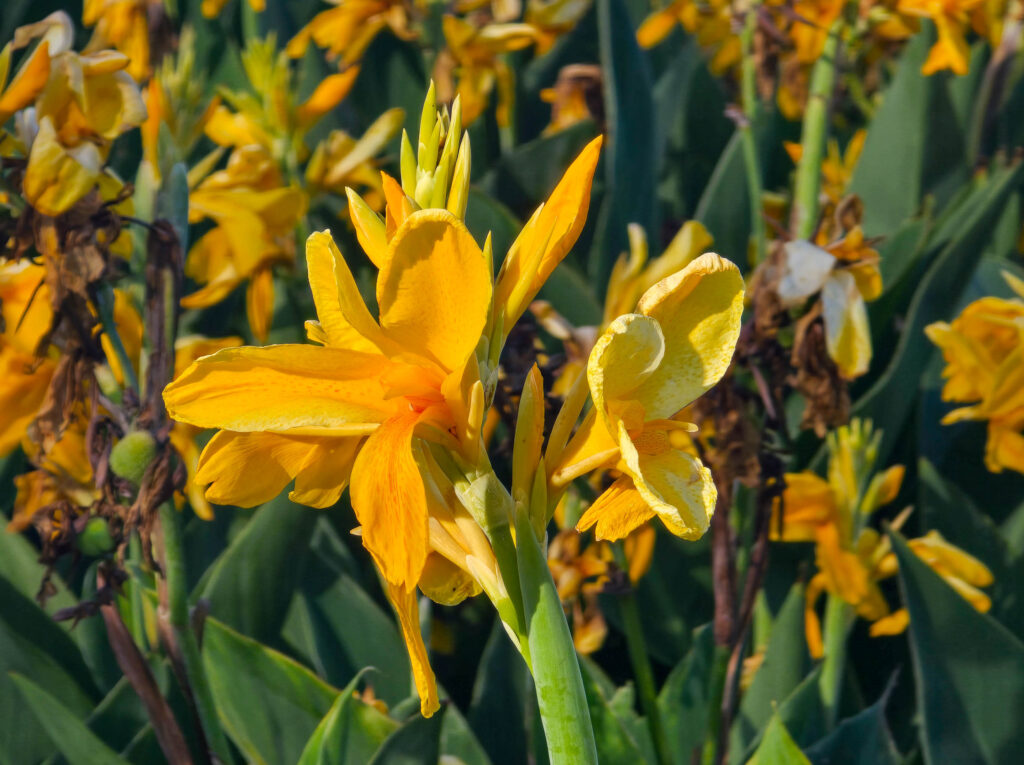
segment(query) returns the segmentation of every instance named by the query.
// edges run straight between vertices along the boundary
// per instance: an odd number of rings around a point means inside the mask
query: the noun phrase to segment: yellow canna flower
[[[929,18],[935,23],[938,34],[938,40],[933,46],[926,61],[922,67],[922,73],[926,75],[947,69],[958,75],[963,75],[968,73],[970,52],[965,37],[965,28],[969,22],[969,14],[981,5],[982,0],[899,0],[897,7],[900,13],[910,16]]]
[[[302,58],[312,40],[319,47],[327,49],[329,57],[338,59],[339,65],[348,66],[358,61],[374,38],[387,27],[402,40],[413,40],[418,35],[409,28],[412,7],[406,0],[328,0],[334,7],[320,12],[288,42],[286,50],[291,58]]]
[[[573,29],[577,23],[590,9],[593,0],[528,0],[523,21],[536,29],[536,53],[541,56],[548,51],[560,37]]]
[[[647,17],[637,31],[637,39],[642,48],[651,48],[662,42],[679,23],[688,32],[695,35],[700,46],[713,53],[709,66],[713,74],[722,74],[735,66],[740,61],[742,52],[739,37],[733,30],[733,8],[727,0],[711,0],[707,3],[699,3],[694,0],[675,0]]]
[[[795,48],[795,58],[802,64],[812,64],[821,54],[831,26],[841,13],[845,5],[844,0],[797,0],[792,5],[793,21],[790,31],[790,38]]]
[[[718,382],[729,366],[738,336],[743,305],[743,281],[735,265],[711,253],[698,257],[681,270],[652,286],[640,299],[636,312],[615,319],[598,340],[588,362],[587,374],[594,407],[564,451],[551,476],[554,486],[563,486],[580,475],[602,466],[614,466],[623,475],[588,508],[576,527],[581,531],[596,525],[597,539],[618,539],[657,515],[671,532],[686,539],[700,538],[707,530],[717,495],[709,470],[684,449],[689,441],[683,434],[695,428],[673,417]]]
[[[200,9],[203,16],[207,18],[216,18],[221,12],[229,0],[202,0]],[[260,13],[265,10],[266,0],[248,0],[249,5],[253,11]]]
[[[107,50],[80,55],[70,50],[74,26],[65,12],[57,11],[42,21],[16,29],[13,48],[23,47],[38,37],[40,41],[0,98],[0,121],[6,120],[14,110],[25,109],[21,133],[29,157],[22,189],[26,200],[41,213],[52,216],[65,212],[100,182],[104,163],[113,140],[126,131],[141,124],[147,114],[137,86],[125,69],[130,60],[119,52]],[[1,56],[10,57],[10,46]]]
[[[126,70],[138,83],[144,81],[151,73],[149,12],[162,12],[162,7],[151,0],[84,0],[81,22],[88,27],[95,27],[86,52],[114,48],[130,60]]]
[[[844,151],[840,151],[838,141],[832,137],[828,140],[826,154],[821,166],[822,182],[821,189],[832,205],[837,205],[845,195],[860,156],[866,136],[866,130],[861,129],[855,132],[848,142]],[[784,147],[794,164],[798,164],[803,152],[803,147],[800,143],[784,142]]]
[[[896,499],[906,470],[900,464],[871,476],[880,433],[857,420],[829,435],[830,455],[827,480],[811,472],[785,474],[786,489],[773,506],[769,537],[777,542],[814,542],[817,571],[808,584],[805,595],[805,629],[810,654],[817,659],[825,653],[815,604],[826,591],[851,605],[859,616],[872,623],[871,635],[899,634],[909,622],[905,609],[891,610],[877,583],[897,573],[897,562],[887,538],[866,525],[872,513]],[[908,542],[913,551],[982,612],[990,608],[989,598],[976,588],[992,584],[991,572],[976,559],[945,541],[935,530],[922,537]],[[903,522],[905,515],[892,524],[896,528]]]
[[[588,64],[572,64],[561,69],[554,87],[543,89],[540,93],[540,99],[552,105],[551,121],[543,132],[549,134],[565,129],[590,118],[600,123],[603,119],[603,107],[601,89],[601,72],[600,67]]]
[[[502,58],[503,54],[526,48],[533,44],[537,33],[531,25],[522,23],[488,24],[479,29],[469,22],[451,15],[445,15],[441,24],[448,48],[438,59],[434,75],[442,94],[442,100],[449,101],[457,93],[461,100],[464,123],[470,125],[486,108],[493,90],[497,87],[498,101],[496,117],[499,126],[508,126],[514,99],[514,72]],[[452,83],[453,75],[457,78],[457,85]]]
[[[946,365],[942,376],[947,379],[942,392],[943,400],[974,404],[951,411],[942,421],[947,424],[968,420],[987,420],[988,436],[985,458],[987,468],[994,473],[1006,468],[1024,472],[1024,375],[1024,282],[1008,273],[1003,274],[1016,296],[1010,299],[985,297],[970,303],[952,323],[938,322],[928,326],[925,331],[930,340],[941,348]]]

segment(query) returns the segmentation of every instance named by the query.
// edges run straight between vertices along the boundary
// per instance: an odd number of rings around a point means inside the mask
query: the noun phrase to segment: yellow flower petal
[[[247,318],[254,335],[260,343],[265,343],[272,325],[274,309],[274,289],[273,274],[270,268],[264,268],[255,272],[251,278],[248,286],[246,300]]]
[[[197,361],[163,391],[165,403],[171,418],[197,426],[239,431],[287,431],[291,434],[350,435],[367,432],[389,415],[393,405],[384,400],[384,389],[378,379],[392,366],[381,356],[324,347],[297,345],[273,345],[265,347],[225,349]]]
[[[641,24],[636,33],[638,44],[644,48],[650,48],[656,46],[667,37],[679,22],[678,4],[673,3],[647,17]]]
[[[626,398],[634,398],[630,395],[653,375],[665,358],[665,340],[660,326],[654,319],[638,314],[627,314],[614,320],[597,341],[588,359],[587,374],[595,409],[611,433],[618,432],[614,419],[619,413],[612,411],[614,405]]]
[[[442,605],[457,605],[467,598],[478,594],[482,591],[474,578],[468,573],[443,556],[432,552],[428,557],[419,581],[419,589],[432,600]]]
[[[49,43],[44,39],[35,49],[0,95],[0,124],[4,123],[16,112],[31,104],[46,85],[51,70]],[[0,87],[2,87],[2,79],[0,79]],[[6,52],[10,53],[9,47]]]
[[[429,662],[419,623],[419,613],[416,593],[388,583],[386,590],[389,599],[396,613],[409,656],[415,683],[421,706],[421,714],[425,717],[430,717],[440,708],[435,677]]]
[[[376,346],[357,331],[346,317],[342,302],[342,291],[339,287],[338,268],[344,268],[340,281],[352,278],[346,264],[328,232],[318,232],[308,238],[306,248],[306,258],[309,282],[319,322],[329,345],[366,352],[375,352]],[[350,314],[358,313],[365,326],[376,326],[357,291],[353,296],[350,291],[345,294],[351,304],[347,307]],[[371,332],[379,335],[379,330],[372,328]]]
[[[47,360],[38,363],[34,356],[21,354],[10,346],[0,344],[0,457],[6,456],[19,444],[43,402],[54,370],[54,362]]]
[[[504,333],[507,334],[556,267],[568,253],[576,241],[585,224],[589,206],[591,186],[603,139],[599,137],[591,141],[574,161],[547,200],[534,214],[515,240],[503,265],[496,288],[495,311],[505,308]],[[467,104],[463,101],[464,112]]]
[[[658,369],[629,395],[643,405],[647,419],[667,419],[710,389],[728,369],[739,335],[743,305],[744,283],[737,266],[711,252],[697,258],[680,271],[650,288],[639,300],[638,312],[655,319],[660,326],[665,339],[665,356]]]
[[[341,102],[352,88],[359,73],[359,67],[351,67],[345,71],[330,75],[321,81],[307,100],[298,107],[297,118],[301,125],[308,126],[315,122]]]
[[[909,613],[906,608],[901,608],[885,617],[877,620],[870,627],[869,633],[871,637],[897,635],[903,633],[909,624]]]
[[[624,538],[655,515],[629,477],[623,476],[618,479],[595,500],[585,512],[576,525],[577,531],[584,532],[596,524],[595,537],[599,540],[615,540]]]
[[[797,542],[815,541],[818,527],[835,520],[837,511],[834,493],[829,483],[814,473],[808,471],[800,473],[789,473],[785,474],[786,486],[781,503],[777,501],[774,506],[770,529],[771,538],[776,541]]]
[[[686,452],[670,448],[654,453],[644,453],[638,450],[627,433],[624,423],[619,422],[619,441],[622,457],[637,489],[651,508],[674,535],[690,540],[699,539],[708,529],[717,498],[717,491],[710,472],[701,462]]]
[[[830,356],[836,363],[842,376],[847,379],[853,379],[867,372],[872,355],[871,338],[865,302],[852,275],[845,271],[835,271],[829,277],[822,291],[823,317],[826,337],[826,347]]]
[[[206,499],[217,504],[250,507],[262,504],[274,498],[297,476],[296,486],[290,497],[294,501],[314,507],[328,507],[337,501],[344,489],[354,460],[358,437],[331,439],[287,436],[269,433],[240,433],[221,431],[213,437],[202,452],[195,478],[197,485],[210,484],[205,493]]]
[[[100,177],[103,160],[97,147],[88,141],[72,148],[66,148],[59,143],[54,125],[48,116],[40,120],[38,132],[33,142],[23,183],[24,194],[27,201],[44,215],[56,216],[66,211],[94,188]]]
[[[482,253],[465,225],[449,213],[441,210],[424,210],[411,214],[389,243],[388,258],[378,277],[377,297],[380,308],[380,326],[388,338],[409,352],[436,362],[446,371],[459,370],[477,346],[485,325],[491,297],[491,276]]]
[[[419,418],[418,413],[407,411],[388,420],[366,440],[356,460],[351,479],[351,498],[353,508],[362,528],[362,542],[374,557],[386,581],[408,593],[414,592],[427,559],[429,534],[426,490],[412,451],[413,430]]]

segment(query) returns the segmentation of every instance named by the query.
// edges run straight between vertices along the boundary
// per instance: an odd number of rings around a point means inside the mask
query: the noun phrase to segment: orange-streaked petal
[[[428,552],[429,529],[425,487],[412,451],[413,432],[419,416],[416,412],[406,411],[389,419],[367,439],[356,460],[351,479],[351,498],[353,508],[361,526],[363,544],[373,555],[385,579],[391,584],[407,593],[413,592],[420,578]]]
[[[615,540],[624,538],[655,516],[655,512],[649,506],[628,476],[622,476],[598,497],[585,512],[576,525],[576,529],[582,533],[596,524],[595,535],[597,539]]]
[[[246,347],[226,349],[198,360],[164,390],[164,400],[171,418],[194,425],[244,432],[253,431],[288,432],[293,435],[312,434],[354,435],[367,432],[390,415],[395,405],[384,400],[384,390],[379,380],[391,364],[381,356],[325,347],[298,345],[272,345],[261,348]]]
[[[481,250],[463,223],[445,210],[422,210],[410,215],[389,244],[388,257],[379,274],[377,288],[381,327],[388,338],[411,354],[430,359],[449,372],[459,369],[476,348],[486,323],[491,296],[491,276]]]

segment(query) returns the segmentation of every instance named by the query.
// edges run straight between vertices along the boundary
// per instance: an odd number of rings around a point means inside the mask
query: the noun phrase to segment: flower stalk
[[[759,120],[760,108],[756,90],[756,64],[753,48],[754,37],[758,23],[759,2],[753,0],[747,9],[740,39],[742,50],[741,90],[743,103],[743,119],[739,127],[743,146],[743,153],[747,179],[753,246],[753,261],[755,265],[764,260],[766,244],[766,229],[761,207],[762,193],[762,177],[754,129]]]

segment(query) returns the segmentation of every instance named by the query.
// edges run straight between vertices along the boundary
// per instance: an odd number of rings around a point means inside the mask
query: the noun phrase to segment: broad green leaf
[[[813,765],[900,765],[903,760],[893,741],[885,715],[885,709],[889,694],[888,689],[878,701],[857,714],[842,721],[832,733],[805,749],[805,754]]]
[[[627,225],[636,222],[646,230],[648,241],[657,242],[657,208],[654,194],[657,177],[657,143],[652,85],[647,60],[637,44],[633,23],[623,0],[595,0],[608,142],[604,146],[604,170],[605,190],[587,271],[602,293],[613,264],[621,252],[628,250]]]
[[[219,557],[201,583],[196,597],[206,598],[210,604],[210,613],[220,621],[260,641],[274,643],[277,639],[301,572],[302,564],[319,511],[294,504],[283,494],[259,509],[242,531]]]
[[[662,687],[658,697],[658,704],[668,743],[676,762],[690,762],[695,749],[702,745],[706,734],[709,717],[709,694],[716,651],[711,625],[705,625],[695,630],[691,650],[671,672]]]
[[[392,733],[383,743],[371,761],[369,765],[433,765],[439,762],[442,724],[446,708],[444,707],[428,719],[417,714]]]
[[[742,701],[730,737],[730,750],[735,758],[741,756],[774,714],[777,706],[783,703],[805,679],[810,662],[804,635],[804,587],[797,583],[791,589],[774,622],[765,652],[765,657]]]
[[[990,616],[978,612],[912,552],[898,533],[889,533],[898,560],[903,598],[910,615],[909,637],[913,656],[918,703],[922,720],[921,739],[926,763],[948,763],[971,762],[995,764],[1013,762],[1024,747],[1024,728],[1020,723],[1020,700],[1024,698],[1024,645]]]
[[[449,701],[445,709],[441,732],[441,749],[442,755],[456,758],[465,765],[491,765],[491,761],[481,743],[474,733],[467,720],[454,703]],[[443,699],[448,694],[440,688]]]
[[[249,762],[273,764],[297,761],[311,735],[336,700],[338,692],[295,661],[238,633],[215,620],[209,618],[204,626],[203,659],[220,718],[225,730]]]
[[[364,673],[360,673],[340,692],[331,708],[318,725],[305,747],[297,765],[345,765],[349,763],[368,762],[390,733],[397,727],[394,722],[374,708],[365,704],[353,696]]]
[[[576,327],[599,325],[603,318],[603,308],[594,292],[594,288],[572,263],[563,261],[552,273],[539,292],[538,298],[549,301],[560,314]]]
[[[467,718],[474,733],[495,765],[519,765],[527,760],[528,742],[523,734],[527,725],[525,714],[531,689],[528,669],[497,618],[496,619],[480,661]]]
[[[724,148],[701,196],[693,217],[705,225],[714,238],[715,251],[738,264],[747,264],[747,245],[750,235],[749,196],[743,154],[741,134],[736,130]]]
[[[521,229],[521,224],[503,204],[474,188],[470,188],[465,218],[466,224],[479,245],[483,247],[488,234],[491,234],[495,269],[500,267],[502,259]]]
[[[821,697],[819,664],[776,709],[775,717],[784,727],[798,745],[807,745],[820,739],[826,731],[824,708]],[[763,741],[764,730],[748,743],[745,754],[751,757]],[[730,758],[733,763],[741,763],[746,759],[741,752],[732,752]]]
[[[70,765],[128,765],[127,761],[122,758],[86,727],[73,712],[41,686],[21,674],[12,673],[10,677],[38,723],[45,729],[53,744],[63,755]]]
[[[779,717],[775,715],[771,719],[765,731],[760,745],[752,758],[748,761],[748,765],[810,765],[809,761],[796,744]]]
[[[47,568],[39,562],[39,552],[23,535],[0,531],[0,575],[25,596],[34,599],[42,584]],[[75,605],[75,599],[61,579],[55,574],[51,574],[49,581],[56,591],[47,597],[44,610],[51,614],[58,610]],[[0,526],[6,527],[9,519],[0,511]]]
[[[617,763],[645,763],[649,761],[644,755],[640,746],[617,716],[611,707],[609,699],[587,669],[587,664],[582,664],[581,670],[597,747],[602,761]]]
[[[32,600],[21,593],[6,578],[0,577],[0,761],[33,761],[44,758],[53,751],[53,745],[33,718],[24,718],[22,701],[13,689],[9,673],[17,673],[44,687],[61,699],[62,704],[78,719],[85,718],[99,697],[99,693],[76,645],[65,629],[60,626]]]

